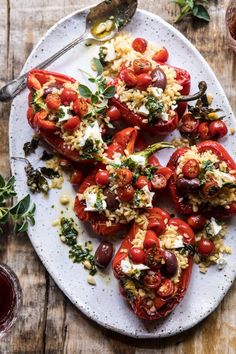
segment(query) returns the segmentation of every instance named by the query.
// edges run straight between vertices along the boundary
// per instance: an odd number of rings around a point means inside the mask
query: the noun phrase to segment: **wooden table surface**
[[[57,287],[39,260],[26,235],[20,237],[6,236],[0,238],[0,261],[6,263],[12,267],[19,277],[23,291],[23,308],[16,324],[9,334],[0,341],[0,353],[18,354],[35,353],[104,353],[128,354],[139,353],[204,353],[236,353],[236,288],[235,284],[215,312],[199,325],[182,335],[162,340],[134,340],[110,332],[98,326],[86,318],[77,310]],[[86,5],[94,4],[96,1],[82,0],[0,0],[0,85],[17,76],[30,52],[42,35],[60,18]],[[225,32],[224,16],[228,0],[210,0],[211,21],[209,25],[204,25],[187,20],[176,26],[200,51],[214,70],[226,93],[234,111],[236,110],[236,55],[228,48]],[[8,123],[10,104],[0,104],[0,172],[5,176],[9,176],[8,139]],[[172,24],[178,9],[169,0],[139,0],[139,7],[157,14]]]

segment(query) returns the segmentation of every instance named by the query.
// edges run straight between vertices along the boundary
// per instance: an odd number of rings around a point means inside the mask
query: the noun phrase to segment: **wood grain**
[[[84,317],[67,299],[61,292],[49,276],[38,258],[26,236],[16,237],[6,235],[0,239],[0,260],[10,265],[19,276],[24,295],[23,306],[19,319],[10,333],[0,341],[0,354],[53,353],[83,353],[124,354],[169,353],[173,354],[190,353],[227,353],[232,354],[236,352],[236,289],[235,284],[215,312],[195,328],[179,336],[162,340],[144,340],[140,341],[123,337],[103,329]],[[0,28],[1,32],[0,41],[0,85],[18,75],[28,55],[39,39],[57,20],[75,10],[94,3],[94,1],[60,0],[0,0]],[[226,42],[224,17],[228,0],[210,1],[211,22],[208,26],[187,20],[176,26],[185,34],[204,56],[215,72],[226,92],[234,111],[236,107],[236,57],[229,48]],[[5,176],[9,175],[8,144],[8,120],[10,108],[10,104],[0,104],[0,172]],[[139,0],[140,7],[159,15],[172,24],[178,9],[170,1],[162,0]]]

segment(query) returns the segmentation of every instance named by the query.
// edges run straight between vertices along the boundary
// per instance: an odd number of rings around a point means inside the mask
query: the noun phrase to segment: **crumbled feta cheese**
[[[218,270],[221,270],[226,266],[227,262],[224,258],[223,259],[222,257],[218,259],[217,262],[217,266]]]
[[[72,116],[72,113],[71,115],[70,110],[68,106],[60,106],[60,110],[63,111],[63,117],[61,118],[59,118],[59,122],[61,122],[69,120]]]
[[[131,155],[128,157],[138,165],[144,167],[146,164],[146,160],[145,156],[139,155],[137,155],[133,154],[135,155]]]
[[[89,193],[85,193],[85,198],[86,206],[85,211],[96,211],[98,210],[96,205],[98,197],[98,194],[93,192],[87,192]],[[106,202],[107,201],[103,200],[100,202],[102,203],[100,208],[99,209],[99,210],[103,210],[106,209]]]
[[[157,117],[161,119],[166,122],[169,120],[169,115],[165,112],[161,113],[158,113]]]
[[[210,222],[210,226],[212,231],[214,235],[214,236],[218,235],[221,230],[222,230],[222,226],[217,223],[214,217],[211,217]]]
[[[137,113],[143,115],[144,116],[148,116],[150,113],[148,109],[147,109],[145,105],[144,105],[140,106],[140,107],[137,111]]]
[[[208,175],[214,178],[215,182],[216,181],[220,188],[222,187],[224,183],[235,183],[235,177],[231,175],[228,173],[223,172],[218,170],[215,170],[211,171],[207,171],[206,175]]]
[[[147,198],[147,204],[144,206],[148,208],[150,207],[150,209],[153,205],[152,204],[153,195],[154,197],[155,193],[150,191],[147,185],[145,186],[140,190],[144,191],[145,194]]]
[[[87,126],[85,130],[84,134],[79,143],[81,147],[83,147],[88,139],[90,139],[94,141],[98,141],[103,142],[99,125],[97,121],[96,121],[91,125]]]
[[[105,57],[105,61],[109,62],[116,59],[116,53],[114,47],[112,43],[107,43],[102,46],[105,48],[106,48],[107,53]]]
[[[140,274],[140,271],[145,270],[151,269],[150,268],[143,264],[135,264],[131,262],[128,258],[121,260],[121,268],[122,272],[128,275],[132,275],[134,274],[137,278]]]
[[[181,235],[178,235],[173,245],[173,248],[179,248],[184,247],[183,238]]]
[[[149,92],[150,90],[150,92],[155,98],[160,99],[162,97],[163,91],[161,88],[155,87],[150,87]]]

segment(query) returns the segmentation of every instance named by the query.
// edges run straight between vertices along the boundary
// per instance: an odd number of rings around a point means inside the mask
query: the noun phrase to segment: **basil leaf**
[[[100,60],[97,58],[93,58],[93,64],[95,65],[97,74],[99,77],[103,72],[103,65],[102,65]]]
[[[86,86],[82,84],[80,84],[79,87],[79,92],[82,97],[86,98],[90,98],[92,95],[93,94],[91,90]]]
[[[210,21],[210,17],[208,12],[206,8],[203,5],[197,4],[193,7],[193,15],[198,18],[205,21],[209,22]]]
[[[112,98],[115,94],[116,90],[115,86],[110,86],[108,87],[104,90],[103,95],[107,98]]]

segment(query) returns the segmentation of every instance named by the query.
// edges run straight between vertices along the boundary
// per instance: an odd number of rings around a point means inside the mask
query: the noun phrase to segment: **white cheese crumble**
[[[146,160],[145,156],[139,155],[137,155],[133,154],[135,155],[131,155],[128,157],[138,165],[144,167],[146,164]]]
[[[214,217],[211,217],[209,226],[211,230],[213,235],[215,236],[218,235],[221,230],[222,230],[222,226],[218,224],[217,223]]]
[[[70,108],[67,106],[60,106],[60,110],[62,110],[64,115],[62,118],[59,118],[59,122],[61,122],[69,120],[72,116],[72,114],[68,112]]]
[[[137,111],[137,113],[143,115],[144,116],[148,116],[150,114],[149,110],[144,106],[146,105],[142,105],[142,107],[141,105]]]
[[[162,97],[163,91],[161,88],[156,87],[152,87],[149,89],[151,94],[156,98],[159,99]]]
[[[207,171],[206,175],[212,176],[219,186],[220,188],[222,187],[224,183],[235,183],[235,177],[229,174],[218,170],[213,170],[215,171]]]
[[[127,259],[123,259],[121,262],[121,268],[122,272],[128,275],[135,275],[135,277],[139,277],[140,273],[140,271],[145,270],[151,269],[150,268],[143,264],[136,264],[132,263],[127,257]]]
[[[98,194],[93,192],[87,192],[89,193],[85,193],[85,198],[86,206],[85,211],[96,211],[98,210],[96,205],[98,197]],[[103,210],[106,209],[106,202],[105,200],[101,200],[102,204],[99,210]]]
[[[177,236],[172,248],[180,248],[184,247],[183,239],[182,235],[179,235]]]
[[[166,122],[169,120],[169,115],[167,113],[163,112],[164,113],[158,113],[157,117],[160,119],[161,119]]]
[[[152,208],[153,204],[152,206],[152,201],[153,197],[155,194],[155,193],[150,191],[147,185],[145,186],[140,190],[144,191],[145,194],[147,198],[147,204],[145,205],[148,209],[149,207]]]
[[[107,53],[105,57],[105,61],[109,61],[108,62],[112,61],[116,59],[116,53],[114,47],[112,43],[107,43],[102,46],[102,47],[106,48]]]
[[[84,134],[81,139],[79,143],[81,147],[83,147],[88,139],[90,139],[94,141],[99,141],[103,143],[103,142],[99,125],[97,121],[96,121],[91,125],[87,126],[85,130]]]

